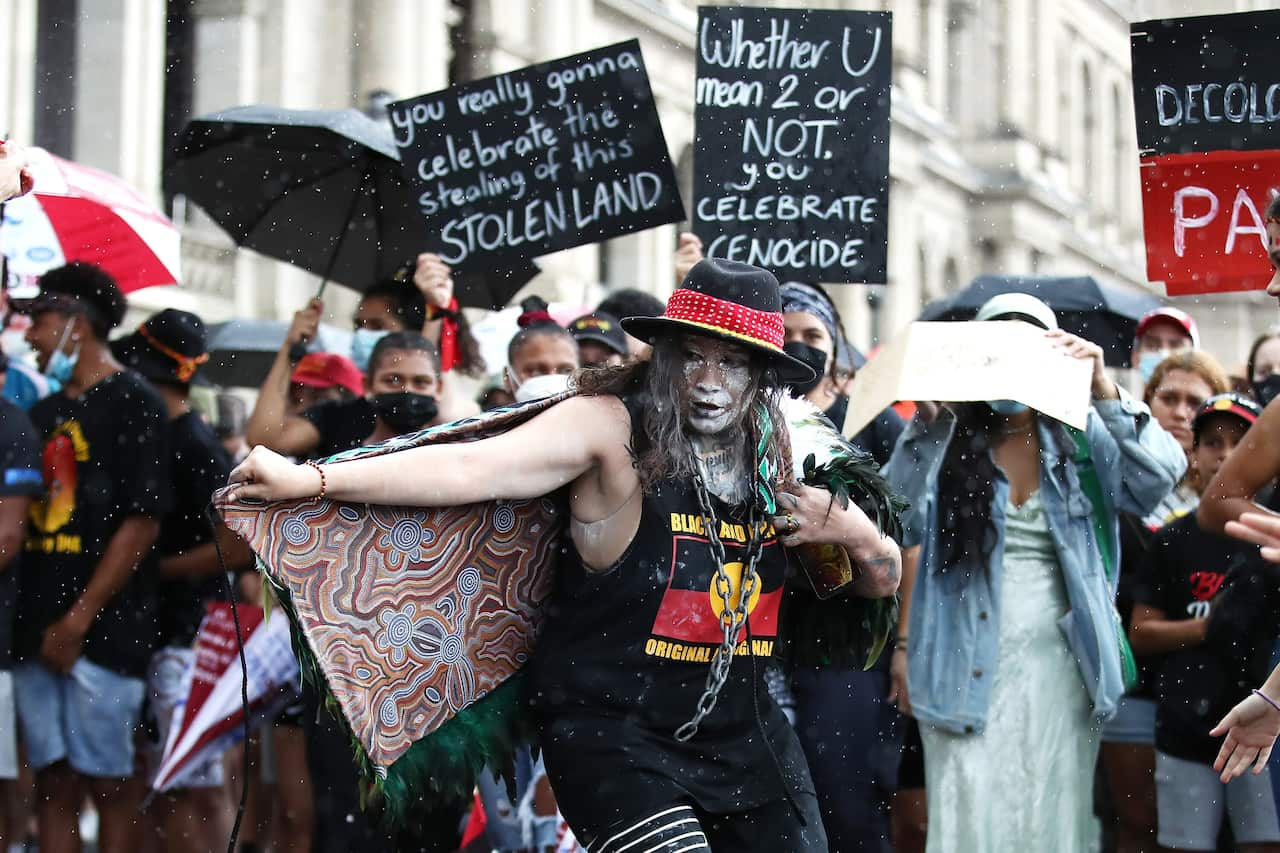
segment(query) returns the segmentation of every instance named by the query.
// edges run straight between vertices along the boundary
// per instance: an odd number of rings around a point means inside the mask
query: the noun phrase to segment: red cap
[[[363,394],[363,374],[348,357],[332,353],[317,352],[305,355],[293,370],[290,379],[291,383],[320,388],[341,387],[358,396]]]
[[[1134,338],[1140,338],[1153,323],[1161,321],[1171,322],[1182,328],[1190,338],[1192,343],[1192,348],[1199,349],[1198,329],[1195,320],[1188,314],[1176,308],[1165,306],[1153,310],[1145,314],[1138,322]]]

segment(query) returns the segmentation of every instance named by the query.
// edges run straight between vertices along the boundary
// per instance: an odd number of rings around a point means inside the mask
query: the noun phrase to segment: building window
[[[1075,161],[1076,188],[1085,193],[1089,191],[1089,176],[1091,172],[1093,145],[1097,128],[1096,108],[1093,98],[1092,74],[1087,63],[1082,63],[1080,69],[1077,116],[1079,122]]]

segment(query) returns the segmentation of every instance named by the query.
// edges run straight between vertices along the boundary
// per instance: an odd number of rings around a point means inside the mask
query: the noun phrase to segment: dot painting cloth
[[[353,733],[380,775],[413,745],[514,674],[527,662],[551,587],[553,561],[567,520],[567,509],[553,496],[523,502],[501,501],[446,508],[400,508],[352,504],[316,499],[276,503],[227,503],[225,489],[214,500],[229,528],[248,541],[272,581],[288,593],[304,639]],[[426,444],[474,440],[509,429],[571,394],[564,394],[418,432],[330,457],[324,464],[377,456]]]

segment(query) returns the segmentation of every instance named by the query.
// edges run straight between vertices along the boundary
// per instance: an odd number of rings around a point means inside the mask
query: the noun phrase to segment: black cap
[[[1228,392],[1210,397],[1199,407],[1192,424],[1193,433],[1198,437],[1201,430],[1208,419],[1217,415],[1229,415],[1235,417],[1244,423],[1247,428],[1252,426],[1262,414],[1262,408],[1254,400],[1235,392]]]
[[[619,319],[610,314],[597,311],[578,318],[569,324],[568,330],[575,341],[592,341],[597,342],[624,356],[628,355],[628,343],[626,334],[623,330]]]
[[[205,327],[203,321],[195,314],[175,309],[166,309],[150,317],[133,333],[112,342],[112,351],[121,362],[151,381],[186,384],[198,379],[197,368],[208,359]]]
[[[39,280],[40,293],[31,300],[15,301],[13,308],[20,313],[34,315],[48,311],[70,314],[85,314],[95,329],[103,337],[123,321],[127,305],[124,297],[113,277],[99,266],[84,261],[76,261],[46,272]]]

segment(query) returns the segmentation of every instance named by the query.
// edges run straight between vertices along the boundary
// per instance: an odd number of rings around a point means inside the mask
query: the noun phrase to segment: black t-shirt
[[[320,434],[320,443],[312,454],[312,458],[322,458],[360,446],[376,427],[376,415],[372,406],[367,399],[362,397],[347,401],[331,401],[320,403],[306,410],[302,415],[316,427]]]
[[[37,660],[44,629],[62,617],[85,588],[113,536],[129,516],[162,517],[170,506],[170,475],[165,406],[156,391],[134,372],[126,371],[109,376],[75,399],[58,392],[41,400],[33,408],[30,416],[43,441],[44,496],[32,505],[21,579],[15,648],[18,659]],[[95,663],[127,676],[143,677],[156,639],[153,553],[144,558],[122,590],[103,607],[86,636],[83,653]]]
[[[169,422],[169,437],[172,454],[173,503],[170,511],[162,521],[156,551],[160,557],[178,554],[212,540],[212,529],[205,511],[215,490],[226,484],[232,465],[227,453],[213,431],[197,413],[189,412]],[[158,581],[159,621],[159,641],[161,645],[188,645],[194,640],[208,600],[219,597],[221,583],[217,576],[198,580],[179,579]]]
[[[1221,743],[1207,734],[1228,710],[1248,694],[1251,684],[1244,680],[1237,653],[1224,655],[1214,643],[1206,643],[1163,654],[1154,663],[1157,702],[1156,745],[1161,752],[1186,760],[1212,764]],[[1160,610],[1169,621],[1208,617],[1219,606],[1229,574],[1237,571],[1257,552],[1254,546],[1201,530],[1191,514],[1161,528],[1155,535],[1133,586],[1134,600]],[[1254,637],[1269,650],[1274,638]]]
[[[7,400],[0,400],[0,499],[21,497],[36,498],[42,494],[42,479],[40,462],[40,448],[35,429],[25,412]],[[21,555],[15,555],[6,567],[0,568],[0,669],[9,669],[13,662],[13,637],[14,615],[18,605],[17,598]]]

